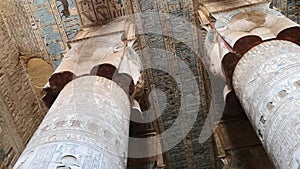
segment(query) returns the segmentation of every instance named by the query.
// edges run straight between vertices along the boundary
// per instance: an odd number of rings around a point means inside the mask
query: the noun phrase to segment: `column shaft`
[[[233,86],[238,97],[247,115],[270,157],[273,159],[275,166],[279,169],[298,169],[300,166],[300,83],[300,47],[292,42],[277,40],[265,42],[253,48],[244,55],[238,63],[233,74]]]
[[[67,168],[78,169],[122,169],[126,168],[128,144],[130,108],[130,103],[128,97],[124,91],[114,82],[105,78],[96,76],[85,76],[76,79],[67,84],[61,92],[41,124],[28,144],[26,148],[14,167],[16,169],[63,169]]]

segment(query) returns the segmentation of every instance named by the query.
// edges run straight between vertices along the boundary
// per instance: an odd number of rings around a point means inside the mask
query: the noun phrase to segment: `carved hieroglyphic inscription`
[[[126,15],[125,14],[125,10],[122,1],[116,0],[76,0],[77,5],[82,24],[83,27],[87,27],[93,25],[101,25],[105,24],[109,22],[115,18]]]
[[[255,47],[245,54],[236,66],[233,78],[233,86],[247,114],[264,146],[278,169],[298,169],[300,165],[299,162],[300,129],[299,131],[300,117],[300,61],[299,59],[300,47],[293,43],[285,41],[275,40],[263,43]]]
[[[24,67],[21,64],[19,60],[19,53],[5,26],[3,19],[0,16],[0,58],[0,109],[0,159],[0,168],[11,168],[24,148],[27,142],[30,138],[35,130],[41,122],[45,112],[40,106],[40,102],[35,95]]]
[[[98,169],[102,168],[121,169],[126,167],[128,145],[130,106],[128,97],[124,91],[114,82],[105,78],[94,76],[85,76],[76,79],[66,85],[54,103],[40,126],[30,141],[22,155],[16,164],[14,168],[23,169],[34,168],[38,169],[43,168],[55,169],[71,168]]]

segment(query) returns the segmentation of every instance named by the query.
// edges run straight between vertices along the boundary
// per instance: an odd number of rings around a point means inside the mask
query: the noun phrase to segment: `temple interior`
[[[0,169],[177,169],[300,169],[300,27],[299,23],[300,1],[295,0],[104,0],[0,0],[0,82]]]

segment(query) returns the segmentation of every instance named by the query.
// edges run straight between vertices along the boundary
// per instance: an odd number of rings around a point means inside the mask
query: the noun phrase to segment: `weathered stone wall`
[[[4,20],[5,25],[14,43],[20,54],[28,57],[35,56],[41,57],[51,63],[51,59],[49,56],[45,45],[40,33],[42,33],[38,30],[38,26],[35,22],[35,18],[33,18],[31,9],[29,4],[27,1],[11,0],[12,1],[6,0],[0,1],[1,16]]]
[[[24,148],[27,142],[31,137],[33,133],[38,126],[44,116],[45,111],[34,93],[26,71],[19,59],[19,52],[15,46],[15,45],[8,33],[2,18],[0,18],[0,59],[0,135],[0,169],[11,168]]]
[[[58,66],[63,52],[68,46],[67,45],[68,40],[74,38],[81,28],[75,2],[71,0],[65,0],[61,1],[57,0],[26,0],[22,1],[16,0],[4,0],[0,2],[0,6],[6,25],[9,30],[10,34],[13,38],[20,53],[27,56],[33,55],[42,57],[49,62],[55,61]]]

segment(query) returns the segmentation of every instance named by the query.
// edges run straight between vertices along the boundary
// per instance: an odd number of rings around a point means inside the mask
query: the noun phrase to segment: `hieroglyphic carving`
[[[56,5],[58,10],[60,14],[60,17],[63,22],[64,28],[67,36],[69,40],[75,37],[80,30],[81,28],[79,19],[78,10],[77,11],[75,0],[53,0],[51,1],[54,2],[56,1]]]
[[[277,167],[280,169],[287,169],[285,168],[295,169],[299,168],[299,156],[300,134],[297,128],[299,122],[300,112],[299,108],[300,104],[299,85],[297,85],[300,79],[300,61],[299,59],[300,47],[293,43],[284,41],[274,40],[269,42],[265,42],[255,47],[245,54],[236,66],[233,78],[233,86],[247,114],[264,146]]]
[[[40,126],[28,144],[22,155],[16,164],[15,168],[25,169],[30,168],[54,168],[61,169],[68,167],[79,169],[80,168],[89,169],[93,168],[98,169],[102,168],[121,169],[125,168],[128,145],[130,106],[129,100],[125,92],[114,82],[105,78],[94,76],[85,76],[76,79],[66,85],[51,108]]]
[[[41,107],[40,101],[36,97],[31,85],[25,69],[19,60],[19,53],[7,31],[7,30],[1,16],[0,19],[0,46],[2,50],[0,52],[1,59],[0,60],[0,111],[0,147],[5,154],[4,160],[0,160],[0,168],[11,168],[15,162],[33,133],[43,118],[45,111]]]
[[[86,27],[96,25],[102,25],[107,23],[111,21],[115,18],[122,16],[125,16],[125,10],[123,2],[119,0],[78,0],[76,1],[83,28],[84,27]]]
[[[0,5],[1,13],[1,18],[2,16],[8,29],[11,37],[13,38],[15,45],[18,49],[21,54],[32,54],[44,57],[47,61],[51,60],[48,58],[47,51],[45,51],[45,44],[42,42],[41,37],[38,32],[34,30],[36,25],[33,17],[27,2],[20,1],[14,0],[10,1],[6,0],[3,0],[4,5]]]
[[[131,0],[125,0],[123,1],[124,3],[124,8],[126,15],[129,15],[134,13],[133,5],[133,1]]]
[[[178,60],[176,60],[175,54],[189,65],[191,69],[196,70],[196,65],[199,71],[198,73],[202,75],[202,68],[201,61],[197,66],[195,54],[201,53],[198,47],[200,38],[198,36],[197,27],[191,26],[191,20],[185,20],[188,22],[181,22],[186,18],[192,19],[193,13],[193,4],[191,0],[184,1],[180,0],[167,1],[145,0],[138,1],[134,0],[132,2],[135,13],[146,13],[145,17],[137,21],[138,31],[142,34],[149,32],[154,33],[140,36],[140,45],[142,49],[150,48],[150,50],[142,50],[142,62],[145,67],[154,67],[150,64],[156,63],[163,58],[164,61],[159,61],[160,62],[165,64],[160,66],[160,68],[165,68],[166,66],[169,73],[179,74],[182,79],[186,79],[186,72],[178,66]],[[195,161],[199,162],[204,159],[208,159],[207,157],[200,153],[196,155],[191,151],[192,147],[202,147],[195,142],[191,143],[190,140],[184,140],[182,144],[177,146],[176,148],[181,148],[185,151],[181,151],[182,155],[175,157],[176,152],[175,148],[166,153],[169,168],[174,168],[175,166],[178,168],[194,168]],[[160,131],[161,130],[168,128],[170,123],[173,119],[166,115],[169,119],[158,118]],[[155,88],[151,82],[156,80],[152,78],[161,76],[153,73],[152,71],[145,72],[145,74],[147,83],[150,83],[151,88]],[[169,52],[154,53],[151,48],[160,49]],[[190,102],[188,101],[182,104],[186,106],[182,109],[191,108]],[[197,76],[200,86],[202,91],[202,76]],[[184,167],[174,164],[176,163],[186,164]],[[154,91],[152,97],[156,99],[156,95]],[[188,47],[195,47],[189,51]],[[160,102],[159,101],[157,107],[161,107]],[[156,86],[164,88],[161,84]],[[149,15],[147,15],[148,12],[153,12]],[[201,97],[201,99],[205,100],[205,97]]]
[[[97,20],[95,12],[93,8],[93,6],[92,2],[88,0],[83,0],[85,1],[77,1],[78,10],[79,12],[83,28],[84,26],[88,27],[89,25],[93,25],[97,24]]]
[[[49,6],[51,10],[52,17],[54,17],[55,21],[54,23],[50,23],[53,25],[53,34],[56,30],[58,34],[59,32],[59,37],[62,42],[61,45],[62,49],[66,49],[67,47],[67,43],[68,39],[64,25],[64,24],[60,15],[59,11],[57,10],[57,6],[56,1],[50,0],[49,1]],[[52,43],[56,43],[56,39],[57,40],[56,38]]]
[[[18,145],[15,144],[14,139],[12,134],[9,130],[9,126],[6,121],[3,117],[1,111],[0,113],[0,133],[1,137],[0,142],[0,168],[2,169],[10,167],[15,163],[16,159],[21,152],[18,149]]]
[[[129,1],[133,4],[132,5],[133,13],[136,13],[141,12],[141,3],[140,5],[141,1],[139,0],[126,0]]]
[[[113,19],[121,16],[125,16],[125,14],[124,5],[122,1],[118,0],[109,0],[111,1],[107,1],[108,5],[109,5],[110,9],[111,16]]]

